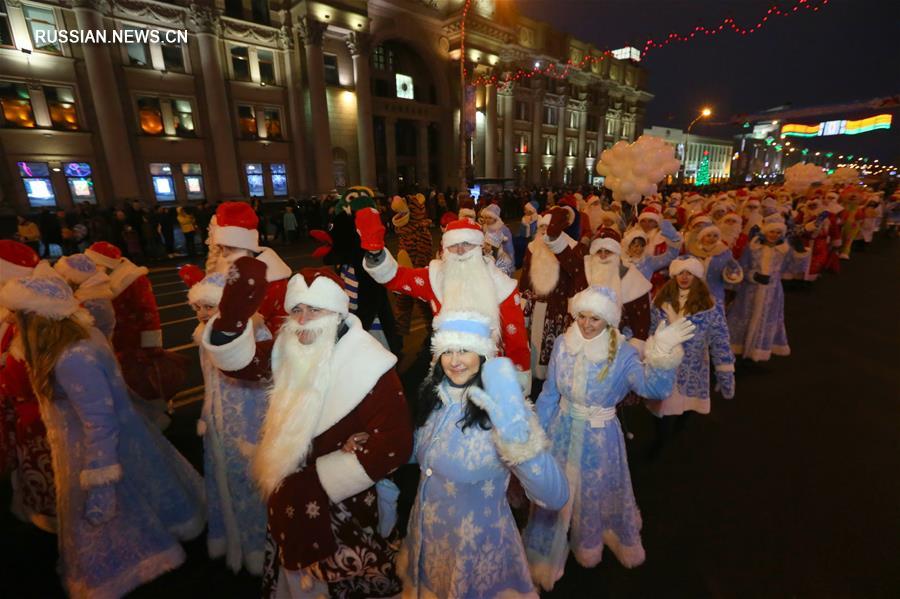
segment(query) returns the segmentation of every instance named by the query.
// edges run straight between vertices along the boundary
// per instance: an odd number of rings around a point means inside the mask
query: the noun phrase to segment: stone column
[[[392,194],[397,192],[397,166],[396,143],[396,117],[384,117],[385,131],[385,137],[387,181],[387,193]]]
[[[577,148],[577,155],[574,181],[578,184],[582,184],[586,183],[585,179],[586,159],[586,131],[587,111],[579,111],[578,143]]]
[[[541,184],[541,173],[543,149],[542,135],[543,105],[543,93],[539,91],[534,94],[532,110],[532,137],[530,147],[530,179],[532,184]]]
[[[218,11],[208,7],[191,4],[190,21],[198,41],[207,114],[207,121],[210,127],[209,136],[212,143],[218,192],[222,200],[238,199],[244,196],[240,183],[239,174],[242,170],[237,160],[234,129],[234,118],[229,108],[227,91],[218,39],[221,29]]]
[[[361,184],[374,189],[377,185],[376,174],[372,100],[370,66],[371,39],[369,33],[359,32],[351,32],[348,37],[347,43],[352,55],[357,106],[357,133],[360,174]]]
[[[489,178],[497,178],[497,130],[497,84],[489,85],[485,88],[485,176]]]
[[[302,94],[299,87],[301,79],[300,70],[301,61],[294,44],[294,34],[291,28],[285,26],[280,30],[279,45],[283,53],[285,68],[285,85],[288,97],[288,108],[292,153],[295,171],[298,178],[295,183],[296,189],[306,194],[311,191],[308,168],[305,127],[305,113]]]
[[[507,88],[502,96],[502,101],[504,102],[503,119],[503,177],[508,178],[514,178],[514,147],[515,143],[514,138],[514,97],[511,84],[507,84]]]
[[[554,181],[558,184],[563,184],[567,153],[565,132],[567,124],[566,113],[566,109],[567,101],[565,97],[562,97],[557,107],[558,115],[557,134],[555,164],[555,174]]]
[[[327,103],[322,45],[324,34],[328,25],[305,16],[299,25],[300,33],[305,46],[312,126],[315,160],[315,189],[317,193],[326,193],[334,187],[332,148]]]
[[[423,188],[430,184],[429,163],[429,159],[428,130],[429,122],[424,120],[416,121],[417,142],[416,145],[416,173],[419,186]]]
[[[98,126],[106,165],[109,171],[115,200],[137,199],[141,196],[136,170],[136,165],[127,132],[125,115],[108,46],[100,44],[83,44],[84,59],[93,99],[98,116]],[[102,0],[75,0],[73,4],[78,30],[106,30],[103,13],[110,6]]]

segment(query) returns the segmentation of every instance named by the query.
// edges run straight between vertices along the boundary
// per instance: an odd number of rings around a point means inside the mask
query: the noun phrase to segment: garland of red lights
[[[822,8],[829,4],[830,0],[796,0],[793,6],[783,10],[776,5],[771,6],[755,25],[748,27],[740,27],[732,17],[727,17],[716,27],[697,26],[688,33],[670,33],[661,41],[647,39],[642,50],[642,56],[646,56],[651,50],[663,48],[673,42],[687,42],[699,35],[712,36],[729,31],[745,36],[759,31],[773,17],[785,17],[799,12],[801,8],[808,11],[817,12]],[[575,63],[570,58],[562,69],[553,62],[543,69],[537,66],[530,70],[517,69],[514,73],[508,74],[502,78],[495,75],[476,77],[469,85],[489,85],[532,78],[536,76],[548,76],[558,79],[565,79],[573,69],[581,70],[588,64],[592,65],[612,56],[611,50],[605,50],[599,55],[588,55]],[[463,75],[469,76],[465,64],[465,23],[472,0],[466,0],[462,11],[460,29],[461,34],[460,51],[460,59],[463,63]]]

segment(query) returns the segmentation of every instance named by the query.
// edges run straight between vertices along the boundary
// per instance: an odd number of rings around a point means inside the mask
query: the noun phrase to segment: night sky
[[[646,123],[684,129],[703,105],[710,105],[715,113],[711,121],[723,121],[723,125],[695,125],[693,132],[718,137],[728,137],[739,130],[728,123],[733,115],[756,112],[789,103],[798,108],[876,98],[900,93],[900,0],[832,0],[817,12],[803,10],[784,18],[771,18],[760,31],[744,36],[734,33],[723,33],[653,50],[641,63],[649,72],[649,91],[656,95],[648,106]],[[612,49],[631,44],[641,49],[646,38],[662,39],[670,32],[686,33],[698,25],[715,26],[728,16],[744,27],[753,26],[772,4],[772,0],[514,0],[524,15],[551,23],[555,27],[602,48]],[[894,110],[892,130],[856,135],[796,140],[814,150],[861,154],[900,165],[900,110]],[[811,125],[819,121],[872,116],[877,112],[858,114],[837,114],[792,121]],[[793,5],[793,0],[773,2],[784,9]]]

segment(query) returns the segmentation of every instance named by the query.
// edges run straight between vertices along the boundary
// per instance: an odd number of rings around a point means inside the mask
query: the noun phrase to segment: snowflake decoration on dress
[[[474,524],[474,513],[470,512],[461,522],[456,532],[460,542],[458,550],[463,551],[468,545],[474,550],[476,547],[476,537],[482,533],[483,529]]]
[[[320,509],[316,501],[312,501],[306,504],[306,515],[311,519],[317,518],[320,514]]]
[[[418,286],[423,287],[424,287],[425,283],[424,279],[420,276],[416,276],[415,278],[414,276],[414,281]]]
[[[286,507],[285,512],[285,513],[290,520],[294,517],[295,511],[294,507],[290,505]]]
[[[509,335],[513,335],[517,333],[517,328],[515,325],[511,323],[507,325],[506,330]]]

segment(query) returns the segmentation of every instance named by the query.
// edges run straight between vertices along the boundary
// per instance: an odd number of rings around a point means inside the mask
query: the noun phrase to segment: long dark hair
[[[443,406],[439,396],[439,387],[447,377],[439,359],[435,363],[429,376],[427,376],[420,386],[416,401],[412,404],[413,420],[416,428],[423,427],[434,410],[440,410]],[[464,417],[459,422],[462,430],[477,424],[482,430],[490,430],[492,427],[487,413],[470,401],[466,401]],[[480,362],[478,373],[472,378],[466,386],[466,392],[471,386],[483,387],[481,376],[481,369],[486,359],[482,356]]]

